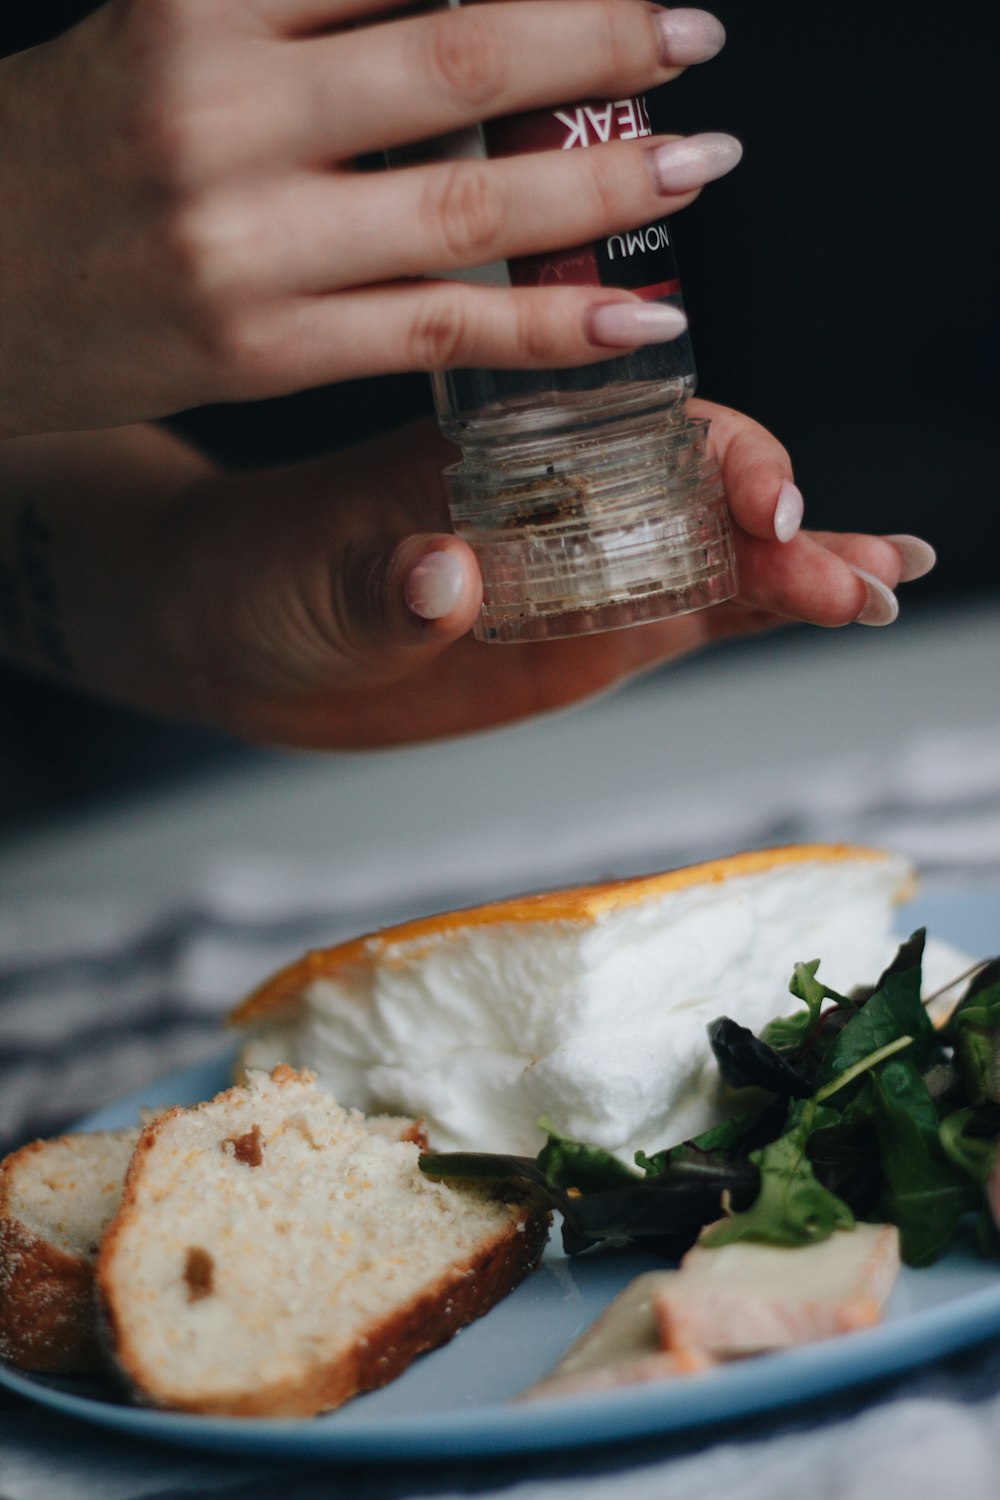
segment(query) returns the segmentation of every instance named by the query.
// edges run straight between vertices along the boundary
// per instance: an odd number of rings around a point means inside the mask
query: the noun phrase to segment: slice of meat
[[[677,1273],[667,1273],[654,1288],[653,1305],[663,1347],[682,1359],[726,1360],[815,1341],[876,1324],[899,1269],[899,1236],[895,1226],[858,1223],[851,1231],[838,1231],[826,1239],[809,1246],[783,1247],[744,1241],[711,1249],[698,1245],[688,1252]]]
[[[679,1355],[661,1348],[654,1302],[658,1288],[679,1273],[667,1271],[641,1274],[609,1304],[599,1318],[575,1341],[549,1373],[521,1395],[527,1400],[609,1390],[618,1386],[671,1378],[703,1368],[706,1360],[700,1355]]]

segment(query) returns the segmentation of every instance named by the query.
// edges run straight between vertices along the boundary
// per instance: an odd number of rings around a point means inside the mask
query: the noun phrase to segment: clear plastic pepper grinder
[[[602,631],[670,617],[721,602],[737,592],[735,563],[726,502],[704,423],[689,419],[684,409],[697,381],[688,334],[583,368],[543,371],[456,369],[433,377],[441,430],[462,449],[462,461],[445,471],[453,529],[474,547],[484,580],[484,604],[474,633],[484,641],[513,643]],[[593,244],[479,268],[474,279],[505,285],[587,284],[630,288],[645,299],[682,304],[668,219]],[[581,149],[612,138],[626,139],[651,133],[643,99],[595,101],[490,122],[451,141],[450,154],[487,156],[545,149]]]

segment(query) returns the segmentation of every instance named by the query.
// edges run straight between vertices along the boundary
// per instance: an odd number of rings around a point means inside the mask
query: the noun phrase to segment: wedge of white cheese
[[[754,1030],[797,1007],[787,990],[795,962],[821,959],[820,977],[837,990],[876,980],[897,949],[895,906],[913,890],[914,873],[905,859],[852,846],[816,845],[754,851],[662,874],[535,895],[420,919],[307,955],[266,982],[231,1018],[249,1033],[244,1062],[262,1068],[282,1062],[313,1069],[338,1098],[368,1112],[392,1110],[423,1119],[433,1148],[536,1153],[545,1141],[536,1121],[547,1115],[561,1131],[631,1159],[636,1149],[653,1150],[697,1133],[719,1117],[718,1074],[706,1034],[707,1025],[723,1013]]]

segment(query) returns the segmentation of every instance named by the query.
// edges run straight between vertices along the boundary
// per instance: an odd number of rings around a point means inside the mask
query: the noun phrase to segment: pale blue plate
[[[639,1253],[612,1251],[567,1260],[553,1244],[540,1270],[492,1312],[443,1348],[423,1357],[389,1388],[354,1400],[339,1411],[307,1421],[200,1418],[126,1406],[109,1384],[26,1376],[0,1366],[0,1384],[28,1399],[106,1428],[180,1445],[237,1453],[307,1460],[439,1459],[563,1449],[668,1433],[755,1415],[883,1379],[1000,1334],[1000,1265],[980,1259],[971,1245],[961,1245],[930,1270],[903,1272],[887,1306],[885,1321],[874,1330],[664,1383],[629,1388],[597,1396],[516,1405],[511,1398],[547,1371],[567,1345],[635,1275],[656,1263]],[[1000,948],[1000,889],[940,893],[913,903],[905,911],[906,930],[925,922],[932,933],[983,957]],[[85,1122],[88,1128],[133,1123],[140,1105],[195,1102],[228,1083],[226,1059],[177,1073]]]

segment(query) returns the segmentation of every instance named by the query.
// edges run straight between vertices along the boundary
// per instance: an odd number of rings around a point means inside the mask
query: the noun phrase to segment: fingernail
[[[743,154],[742,145],[735,137],[724,133],[708,132],[664,143],[651,149],[648,153],[652,172],[658,191],[665,194],[690,191],[725,175],[737,165]]]
[[[804,513],[804,502],[800,489],[790,481],[784,481],[779,490],[773,518],[774,533],[778,541],[784,543],[791,541],[799,531]]]
[[[907,534],[889,534],[884,538],[895,547],[902,557],[903,567],[900,582],[909,582],[923,577],[933,569],[937,560],[937,555],[933,546],[920,537]]]
[[[586,329],[587,336],[593,344],[611,347],[631,347],[673,340],[682,334],[688,326],[685,314],[679,309],[669,304],[634,302],[604,304],[589,310]]]
[[[851,571],[866,584],[866,600],[862,609],[855,618],[855,622],[867,626],[882,626],[890,624],[897,618],[899,609],[898,602],[893,592],[879,579],[862,569],[849,565]]]
[[[408,607],[423,619],[440,619],[449,614],[459,602],[464,586],[464,572],[460,561],[448,551],[436,550],[425,555],[410,572],[405,581],[404,594]]]
[[[685,66],[708,61],[720,52],[725,43],[726,37],[724,26],[714,15],[699,9],[679,8],[659,12],[653,17],[660,39],[660,61],[666,66]]]

